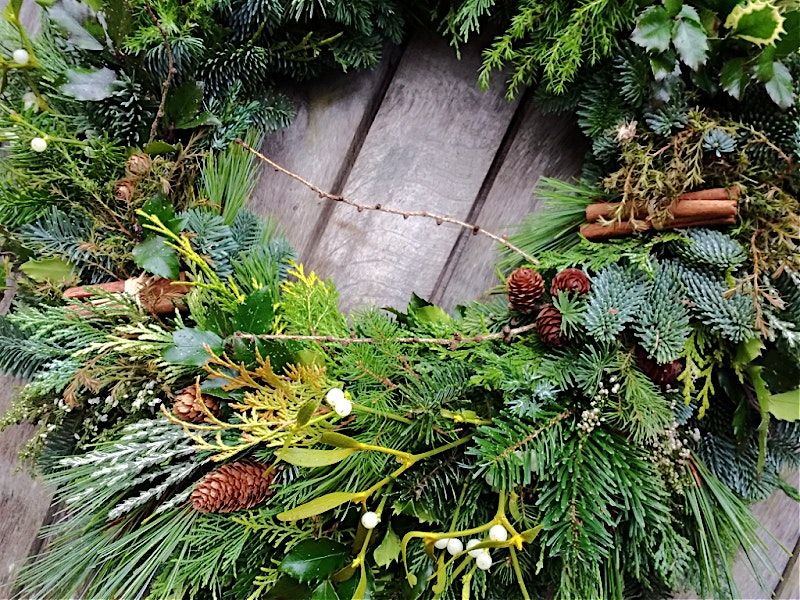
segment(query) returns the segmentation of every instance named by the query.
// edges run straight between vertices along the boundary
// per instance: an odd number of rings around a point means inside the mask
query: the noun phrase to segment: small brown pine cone
[[[133,198],[135,190],[135,183],[128,179],[123,179],[116,182],[115,187],[115,197],[119,202],[129,203]]]
[[[532,269],[523,267],[515,269],[508,278],[507,283],[507,290],[510,308],[523,313],[534,313],[537,308],[538,302],[542,297],[544,293],[544,282],[542,276],[536,271]]]
[[[553,279],[551,285],[551,296],[556,297],[559,291],[568,292],[573,292],[582,295],[587,294],[591,288],[591,283],[589,278],[583,270],[572,268],[566,268],[558,273]]]
[[[557,347],[565,345],[565,341],[560,332],[562,318],[561,314],[556,307],[551,304],[545,304],[538,314],[536,320],[536,330],[543,342],[548,345]]]
[[[197,388],[194,384],[180,391],[174,398],[172,409],[173,414],[180,420],[191,423],[202,423],[206,418],[206,414],[203,410],[197,396]],[[219,417],[219,404],[217,400],[210,396],[206,395],[202,395],[202,400],[209,412],[215,417]]]
[[[226,513],[251,508],[269,498],[273,493],[271,485],[275,475],[275,469],[269,470],[267,465],[248,460],[244,460],[226,464],[207,474],[197,483],[190,497],[193,508],[199,512],[210,513]]]
[[[133,154],[126,160],[126,171],[132,176],[137,177],[141,177],[148,174],[150,170],[152,162],[149,156],[145,154]]]
[[[683,363],[678,360],[660,364],[655,360],[647,355],[643,349],[637,347],[636,354],[636,362],[640,369],[656,384],[663,387],[676,382],[678,378],[683,371]]]

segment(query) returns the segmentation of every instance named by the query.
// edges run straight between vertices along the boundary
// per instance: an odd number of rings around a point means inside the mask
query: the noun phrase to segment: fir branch
[[[486,236],[505,247],[509,250],[521,256],[527,261],[533,264],[537,264],[538,260],[504,237],[487,230],[478,225],[448,216],[425,211],[404,211],[400,209],[385,206],[379,203],[375,204],[363,204],[342,195],[336,195],[326,191],[313,183],[296,174],[254,149],[241,139],[235,141],[274,169],[301,183],[317,194],[321,198],[345,204],[353,207],[359,212],[366,210],[383,212],[401,216],[405,219],[412,217],[420,217],[434,220],[438,226],[446,222],[470,230],[473,235],[481,234]]]

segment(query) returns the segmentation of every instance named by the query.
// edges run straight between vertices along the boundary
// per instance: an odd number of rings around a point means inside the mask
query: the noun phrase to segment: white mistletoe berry
[[[326,394],[326,400],[333,408],[338,403],[346,400],[343,390],[339,388],[331,388]]]
[[[375,512],[369,511],[363,514],[361,518],[361,523],[365,529],[369,530],[373,529],[377,526],[380,521],[380,517]]]
[[[26,110],[38,109],[38,101],[36,95],[32,92],[27,92],[22,96],[23,105]]]
[[[345,417],[349,415],[352,411],[352,402],[346,399],[344,399],[333,405],[333,410],[341,417]]]
[[[442,539],[437,539],[434,543],[434,547],[437,549],[441,550],[445,549],[448,545],[448,542],[451,540],[448,538],[440,538]]]
[[[489,532],[489,536],[490,540],[498,542],[505,542],[508,538],[508,532],[504,526],[500,524],[496,524],[490,528]]]
[[[472,538],[468,541],[466,546],[468,553],[471,557],[475,558],[479,555],[487,551],[483,548],[472,550],[473,547],[479,544],[481,540]]]
[[[20,48],[13,51],[12,56],[14,62],[19,65],[28,65],[30,58],[29,53],[24,49]]]
[[[455,555],[460,553],[464,550],[463,543],[458,538],[453,538],[448,541],[447,550],[451,555]]]
[[[38,152],[44,152],[47,148],[47,142],[44,138],[38,137],[34,137],[31,141],[30,145],[33,151]]]
[[[475,558],[476,566],[480,569],[485,571],[491,568],[493,561],[489,553],[485,551],[485,553],[480,554]]]

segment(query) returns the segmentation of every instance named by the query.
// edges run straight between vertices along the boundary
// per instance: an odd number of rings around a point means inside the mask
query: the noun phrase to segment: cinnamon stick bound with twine
[[[669,209],[672,219],[666,223],[657,227],[650,221],[646,211],[640,211],[633,215],[633,219],[628,221],[605,223],[601,221],[615,219],[622,203],[601,202],[588,205],[586,209],[586,223],[580,229],[581,234],[589,240],[597,240],[630,235],[634,233],[656,229],[671,229],[704,226],[725,226],[735,224],[737,212],[737,202],[741,190],[737,187],[730,188],[716,188],[685,193],[678,197]]]

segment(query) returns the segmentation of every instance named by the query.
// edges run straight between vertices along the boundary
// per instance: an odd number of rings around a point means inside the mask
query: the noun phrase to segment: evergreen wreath
[[[309,78],[325,65],[364,66],[375,62],[382,38],[399,39],[403,25],[392,2],[276,2],[108,2],[100,9],[66,0],[50,5],[41,33],[31,39],[19,23],[19,0],[6,9],[2,35],[0,134],[7,143],[0,184],[0,237],[7,271],[16,281],[15,305],[0,321],[0,368],[28,380],[3,424],[36,421],[42,429],[23,454],[56,488],[63,512],[44,532],[50,542],[18,577],[18,597],[167,598],[535,598],[663,597],[687,587],[709,597],[736,597],[729,559],[741,547],[758,574],[767,560],[749,505],[779,489],[800,500],[781,473],[800,466],[800,169],[800,137],[796,93],[799,12],[772,0],[748,0],[725,8],[677,1],[638,3],[520,1],[509,30],[487,49],[483,77],[505,61],[515,66],[509,93],[541,79],[541,102],[557,110],[574,109],[593,144],[584,177],[576,183],[544,180],[536,192],[546,205],[508,240],[472,223],[426,211],[409,212],[330,193],[255,151],[262,133],[285,122],[289,109],[278,96],[256,96],[276,73]],[[276,227],[245,209],[262,161],[330,202],[462,227],[499,243],[503,280],[490,301],[468,303],[452,315],[414,295],[405,311],[341,314],[335,285],[306,271]],[[477,30],[494,2],[462,2],[448,10],[444,27],[461,40]],[[540,45],[555,38],[551,55]]]

